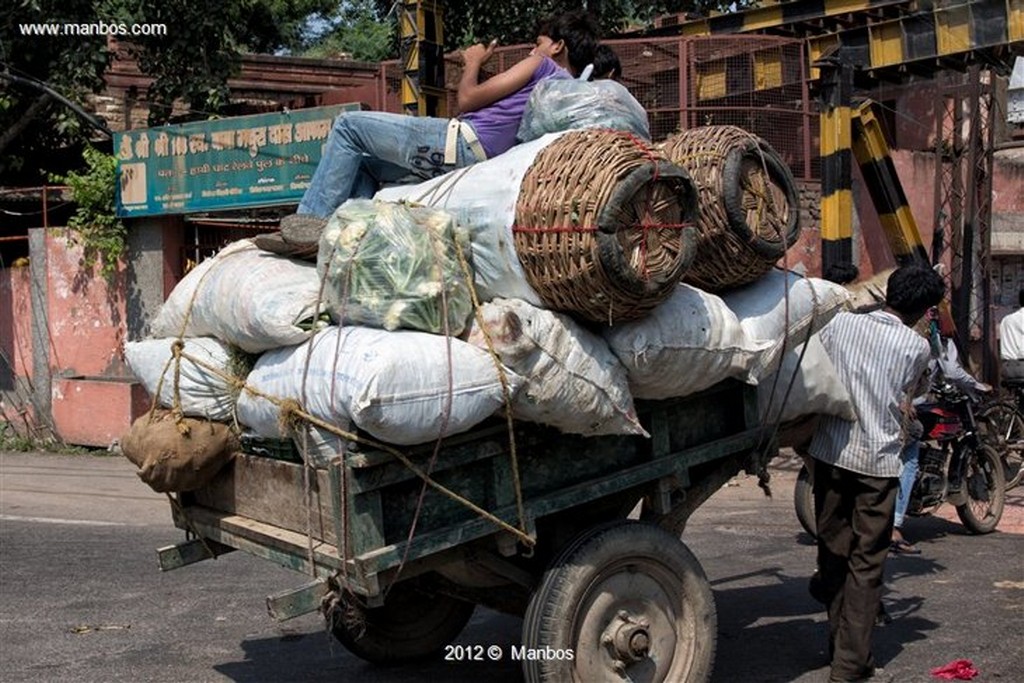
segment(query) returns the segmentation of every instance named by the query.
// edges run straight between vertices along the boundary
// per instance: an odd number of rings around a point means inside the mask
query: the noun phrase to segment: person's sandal
[[[284,217],[280,220],[279,227],[282,238],[287,243],[298,246],[318,246],[320,236],[327,224],[327,219],[312,214],[292,214]]]
[[[318,245],[297,245],[286,242],[282,237],[280,232],[255,236],[252,240],[257,248],[285,257],[316,261],[318,250]]]
[[[921,554],[921,550],[912,544],[903,539],[892,541],[890,548],[890,552],[897,554],[917,555]]]

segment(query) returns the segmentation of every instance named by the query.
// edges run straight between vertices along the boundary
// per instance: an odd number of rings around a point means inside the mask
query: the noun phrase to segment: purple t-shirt
[[[540,80],[551,77],[562,78],[572,78],[569,73],[548,57],[544,57],[526,85],[516,92],[487,106],[459,117],[472,125],[489,159],[508,150],[515,144],[515,137],[527,103],[532,90]]]

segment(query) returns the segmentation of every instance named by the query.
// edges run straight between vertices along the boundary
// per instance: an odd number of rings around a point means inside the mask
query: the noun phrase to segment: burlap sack
[[[203,487],[227,463],[239,448],[238,439],[227,424],[186,417],[178,424],[169,411],[157,411],[152,417],[145,415],[137,419],[121,440],[121,448],[124,455],[139,468],[138,476],[157,492],[175,492],[190,491]]]

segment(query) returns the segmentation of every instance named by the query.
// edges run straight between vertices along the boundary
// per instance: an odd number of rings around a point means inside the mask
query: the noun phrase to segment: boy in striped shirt
[[[828,606],[831,661],[830,682],[873,680],[875,670],[871,650],[871,636],[881,597],[884,561],[890,546],[903,440],[903,407],[926,386],[930,352],[928,343],[911,328],[943,298],[945,287],[940,275],[926,266],[908,265],[894,271],[888,281],[885,307],[866,314],[840,313],[820,333],[821,340],[851,398],[858,419],[854,422],[823,415],[808,451],[815,459],[814,489],[817,523],[819,572],[811,591]]]

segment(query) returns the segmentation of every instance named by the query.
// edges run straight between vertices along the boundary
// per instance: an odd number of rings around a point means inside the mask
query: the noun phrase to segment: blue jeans
[[[444,165],[444,154],[449,121],[445,119],[409,116],[379,112],[345,112],[336,118],[324,149],[322,158],[299,205],[297,213],[315,215],[326,218],[332,215],[335,209],[351,197],[371,198],[382,184],[398,182],[411,176],[413,182],[429,179],[478,161],[468,144],[460,134],[457,146],[456,164]]]
[[[901,457],[902,463],[900,474],[899,488],[895,508],[894,527],[901,528],[908,508],[912,490],[918,470],[918,460],[920,448],[920,441],[913,440],[905,446]]]

